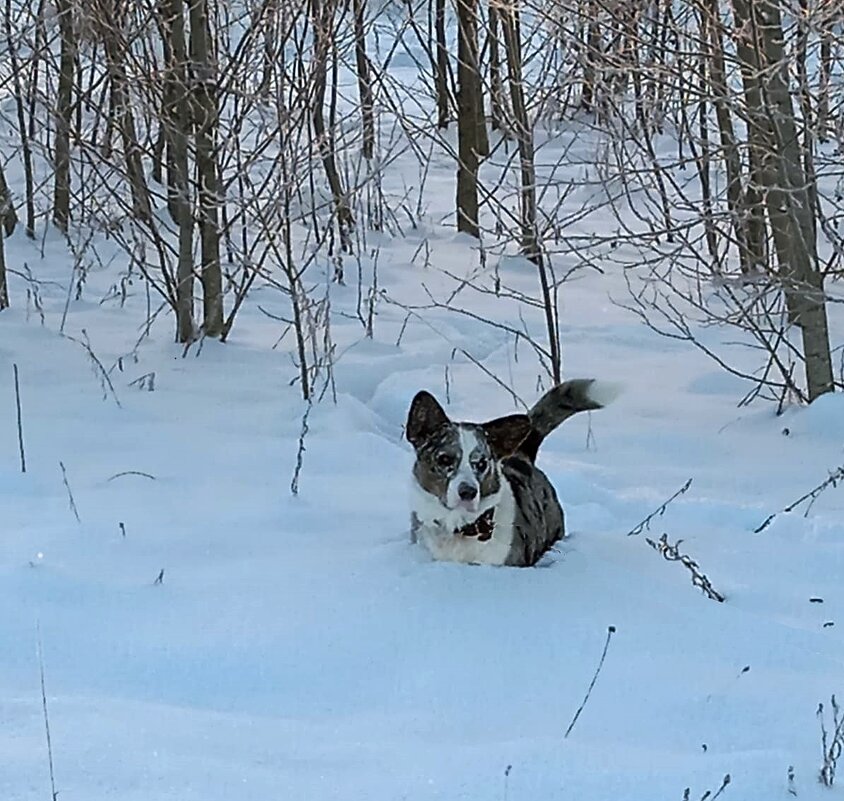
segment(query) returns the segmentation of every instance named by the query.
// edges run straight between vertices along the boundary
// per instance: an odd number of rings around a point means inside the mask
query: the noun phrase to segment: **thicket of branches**
[[[6,275],[24,270],[4,259],[3,243],[19,226],[30,238],[52,225],[65,236],[75,263],[73,286],[81,293],[100,235],[120,244],[129,264],[116,287],[140,277],[174,316],[177,341],[227,337],[251,288],[267,284],[287,294],[301,389],[307,400],[330,357],[330,282],[323,280],[327,263],[334,282],[345,282],[348,264],[360,260],[371,230],[398,237],[423,214],[424,177],[433,154],[453,159],[456,181],[454,226],[479,240],[487,267],[471,273],[474,286],[541,310],[545,334],[529,339],[549,379],[560,379],[562,360],[558,296],[576,270],[625,271],[630,293],[618,299],[659,332],[688,341],[752,383],[748,397],[807,401],[844,384],[844,360],[830,341],[827,312],[842,300],[841,179],[843,14],[833,0],[261,0],[4,0],[0,50],[0,310],[10,303]],[[488,258],[517,249],[537,281],[533,295],[505,286]],[[753,367],[704,335],[713,326],[743,329],[741,342],[759,351]],[[415,160],[422,179],[417,198],[386,193],[383,177]],[[360,323],[371,336],[377,295],[374,273],[361,288]],[[410,87],[395,67],[414,63],[417,79]]]

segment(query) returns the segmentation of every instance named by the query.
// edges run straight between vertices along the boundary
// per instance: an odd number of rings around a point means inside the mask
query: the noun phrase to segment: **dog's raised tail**
[[[533,462],[544,439],[568,418],[580,412],[600,409],[608,405],[620,394],[620,385],[594,379],[571,379],[557,385],[540,398],[528,413],[532,430],[519,449],[519,454]]]

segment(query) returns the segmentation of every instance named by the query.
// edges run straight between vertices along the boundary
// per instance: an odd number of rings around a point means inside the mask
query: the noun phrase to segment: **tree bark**
[[[552,376],[557,384],[561,379],[561,361],[554,289],[550,280],[548,266],[543,255],[538,226],[538,212],[536,190],[535,157],[533,133],[527,110],[524,93],[522,48],[517,12],[514,5],[500,8],[500,16],[508,68],[508,75],[514,127],[518,142],[521,184],[520,191],[521,247],[523,255],[537,266],[538,270],[549,341]]]
[[[120,133],[126,167],[126,171],[132,197],[133,215],[140,221],[150,224],[152,220],[152,210],[141,157],[141,152],[131,107],[124,61],[125,43],[116,15],[114,4],[111,0],[100,0],[97,14],[99,33],[104,47],[111,88],[112,106]]]
[[[761,266],[749,246],[748,221],[745,196],[742,187],[742,173],[741,158],[732,120],[726,76],[726,70],[718,0],[705,0],[702,17],[710,47],[709,75],[727,180],[727,201],[738,251],[741,273],[748,274]]]
[[[789,83],[789,63],[784,51],[782,21],[775,0],[733,0],[736,28],[739,33],[744,72],[757,76],[762,103],[748,110],[750,126],[765,145],[761,174],[765,191],[765,197],[779,263],[779,271],[790,319],[801,330],[809,401],[833,390],[834,386],[822,273],[818,267],[815,211],[805,174]]]
[[[193,310],[194,267],[193,262],[193,232],[194,224],[190,192],[188,146],[191,122],[187,68],[188,56],[186,39],[183,0],[163,0],[164,34],[169,42],[170,61],[167,65],[167,80],[173,88],[164,111],[164,123],[168,140],[172,149],[173,169],[173,180],[168,192],[178,227],[178,260],[176,274],[176,309],[177,323],[176,340],[181,343],[190,343],[195,337]]]
[[[581,96],[581,107],[588,112],[594,112],[599,101],[599,87],[600,73],[598,63],[602,51],[601,42],[601,32],[599,19],[600,5],[596,0],[588,0],[587,31],[583,64],[583,84]]]
[[[314,29],[314,48],[312,70],[314,92],[311,119],[326,176],[334,200],[340,238],[343,249],[348,251],[351,247],[350,234],[354,226],[354,220],[336,163],[333,133],[326,128],[324,113],[324,107],[327,88],[327,70],[329,53],[332,46],[334,34],[334,19],[336,11],[336,0],[311,0],[312,21]]]
[[[478,122],[477,73],[473,66],[478,61],[473,54],[477,54],[477,0],[456,0],[458,15],[458,160],[457,183],[457,229],[479,238],[478,209]]]
[[[448,69],[449,71],[447,43],[446,38],[445,0],[435,0],[436,68],[435,81],[437,101],[437,126],[441,129],[447,129],[449,122]]]
[[[355,51],[357,76],[361,109],[363,136],[363,154],[366,159],[372,159],[374,152],[375,133],[374,118],[374,105],[368,58],[366,50],[366,33],[365,24],[366,0],[354,0]]]
[[[499,19],[500,13],[493,0],[488,6],[488,16],[489,20],[488,33],[488,41],[490,72],[491,100],[491,126],[493,130],[507,131],[507,115],[501,73],[501,59],[499,49]]]
[[[70,137],[72,106],[72,93],[75,79],[76,45],[73,22],[73,6],[71,0],[55,0],[60,33],[60,58],[56,113],[56,128],[54,170],[53,222],[63,233],[67,233],[70,214]]]
[[[10,190],[6,181],[4,171],[0,162],[0,223],[5,233],[6,237],[10,237],[14,231],[18,221],[18,217],[13,204]]]
[[[13,233],[17,223],[17,217],[12,203],[2,166],[0,163],[0,311],[9,307],[9,299],[6,268],[4,239]]]
[[[223,296],[220,254],[219,209],[220,200],[219,167],[216,148],[218,124],[216,68],[209,35],[208,0],[190,0],[190,43],[193,74],[191,93],[195,131],[196,170],[198,182],[199,226],[201,253],[201,280],[203,291],[203,332],[206,336],[219,337],[223,330]]]

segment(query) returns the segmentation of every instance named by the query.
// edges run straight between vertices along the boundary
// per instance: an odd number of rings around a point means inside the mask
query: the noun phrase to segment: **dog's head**
[[[422,391],[416,395],[411,405],[406,426],[406,436],[416,452],[414,475],[421,488],[438,499],[441,504],[449,510],[460,509],[470,512],[478,511],[482,499],[498,491],[500,484],[499,461],[514,453],[530,432],[531,426],[528,416],[519,414],[503,417],[481,424],[451,421],[436,399],[428,392]]]

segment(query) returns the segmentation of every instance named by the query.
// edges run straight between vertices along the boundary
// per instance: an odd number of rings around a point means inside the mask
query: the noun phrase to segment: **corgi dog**
[[[565,535],[564,514],[554,489],[546,475],[535,464],[540,445],[564,420],[579,412],[603,408],[615,397],[618,388],[592,379],[571,379],[552,388],[525,414],[513,414],[480,424],[452,421],[432,394],[422,390],[413,398],[404,432],[416,453],[412,484],[411,541],[422,543],[436,560],[488,565],[533,566]]]

